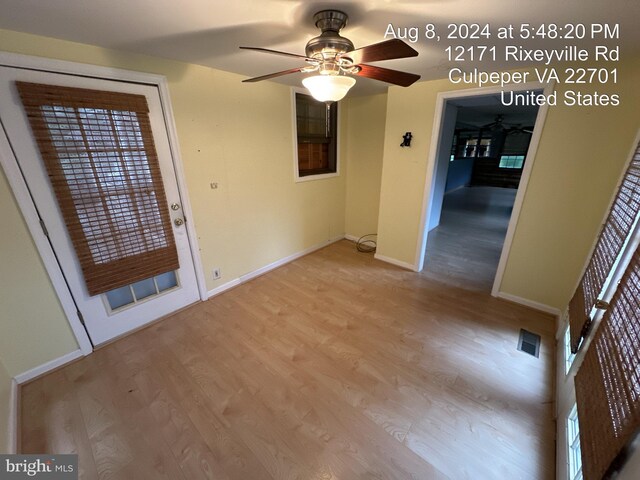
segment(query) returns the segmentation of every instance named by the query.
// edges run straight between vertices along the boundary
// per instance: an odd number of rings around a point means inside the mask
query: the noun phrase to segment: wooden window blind
[[[571,352],[576,353],[580,345],[581,339],[587,335],[591,324],[590,313],[595,304],[607,278],[629,234],[640,209],[640,144],[639,144],[620,185],[609,214],[599,236],[596,246],[583,276],[569,304],[569,318],[571,341]]]
[[[152,134],[146,97],[139,95],[19,82],[15,82],[47,171],[69,234],[78,258],[89,294],[95,295],[178,268],[178,258],[157,155]]]
[[[635,253],[585,354],[583,362],[575,377],[576,395],[580,428],[584,480],[598,480],[608,473],[614,461],[640,429],[640,247]]]
[[[336,136],[337,126],[337,102],[332,103],[328,112],[325,104],[314,99],[307,95],[296,93],[296,118],[298,153],[298,168],[299,176],[305,176],[317,174],[336,172],[337,140]]]

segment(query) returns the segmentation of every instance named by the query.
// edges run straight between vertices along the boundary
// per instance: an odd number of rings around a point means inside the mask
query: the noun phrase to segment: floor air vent
[[[541,338],[539,335],[533,333],[523,329],[521,329],[517,349],[534,356],[539,358],[539,353]]]

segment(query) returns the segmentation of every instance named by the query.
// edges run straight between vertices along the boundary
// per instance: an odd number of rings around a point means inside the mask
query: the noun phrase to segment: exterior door
[[[96,346],[104,343],[197,301],[199,294],[193,259],[186,227],[159,93],[156,86],[129,83],[17,68],[0,67],[0,120],[40,216],[50,242],[89,335]],[[150,270],[148,277],[146,266],[137,278],[130,283],[100,293],[90,292],[85,280],[86,274],[68,228],[68,211],[64,216],[45,164],[17,89],[16,81],[105,92],[115,92],[145,96],[149,111],[149,122],[164,192],[160,197],[168,204],[159,206],[166,212],[162,227],[173,239],[177,253],[177,266],[168,271]],[[112,186],[122,178],[113,172],[120,168],[128,176],[143,175],[128,170],[149,168],[143,164],[132,166],[121,160],[122,165],[118,166],[117,154],[123,157],[124,153],[116,153],[107,164],[76,176],[74,182],[86,186],[89,181],[98,188],[102,185]],[[140,223],[140,204],[136,205],[135,194],[129,194],[126,200],[120,201],[114,210],[112,197],[102,201],[107,215],[128,217]],[[81,230],[86,233],[97,230],[95,222],[84,220]],[[92,241],[92,250],[104,251],[105,245],[100,244],[102,237],[96,236]],[[78,210],[78,217],[82,219],[84,214]],[[150,212],[146,218],[152,217],[156,213]]]

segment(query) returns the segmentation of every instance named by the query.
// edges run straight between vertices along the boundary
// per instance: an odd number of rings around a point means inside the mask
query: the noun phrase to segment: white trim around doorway
[[[51,59],[4,52],[0,52],[0,66],[119,81],[149,85],[157,88],[160,98],[179,191],[185,218],[193,218],[185,178],[166,77],[159,75]],[[90,340],[78,316],[76,307],[52,248],[40,225],[40,219],[26,183],[4,130],[0,128],[0,162],[25,221],[66,316],[83,355],[89,355],[93,350]],[[200,297],[203,301],[208,299],[204,274],[194,225],[189,220],[186,224]]]
[[[40,225],[40,219],[12,150],[4,129],[0,129],[0,162],[33,241],[39,253],[61,306],[81,350],[84,355],[90,354],[93,350],[90,340],[78,316],[76,307],[52,248]]]
[[[479,88],[442,92],[437,94],[434,120],[428,159],[428,166],[426,174],[417,247],[413,271],[423,271],[427,236],[426,228],[429,222],[431,205],[430,198],[433,187],[440,138],[446,103],[449,100],[477,96],[483,96],[499,94],[503,91],[513,91],[542,90],[546,97],[553,92],[555,86],[554,82],[547,84],[535,82],[531,83],[508,85],[504,87]],[[509,223],[491,294],[495,297],[501,296],[500,288],[525,194],[548,109],[548,105],[541,105],[538,111],[532,137],[527,154],[527,160],[523,171]]]

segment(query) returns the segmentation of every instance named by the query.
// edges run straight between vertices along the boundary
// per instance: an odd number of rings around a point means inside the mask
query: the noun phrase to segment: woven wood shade
[[[579,347],[581,339],[587,335],[591,324],[590,313],[603,287],[604,283],[616,260],[640,210],[640,146],[639,144],[622,181],[607,219],[602,229],[594,251],[580,283],[569,304],[569,317],[572,353],[576,353]]]
[[[635,253],[588,349],[575,379],[584,479],[589,480],[601,479],[617,456],[633,437],[640,427],[640,248]]]
[[[178,259],[157,156],[150,125],[148,105],[144,96],[121,93],[28,83],[16,82],[18,90],[80,264],[89,295],[95,295],[178,268]]]
[[[296,111],[298,154],[298,170],[300,176],[313,174],[335,172],[336,163],[337,102],[332,103],[327,118],[327,109],[325,104],[317,101],[308,95],[296,93]]]

